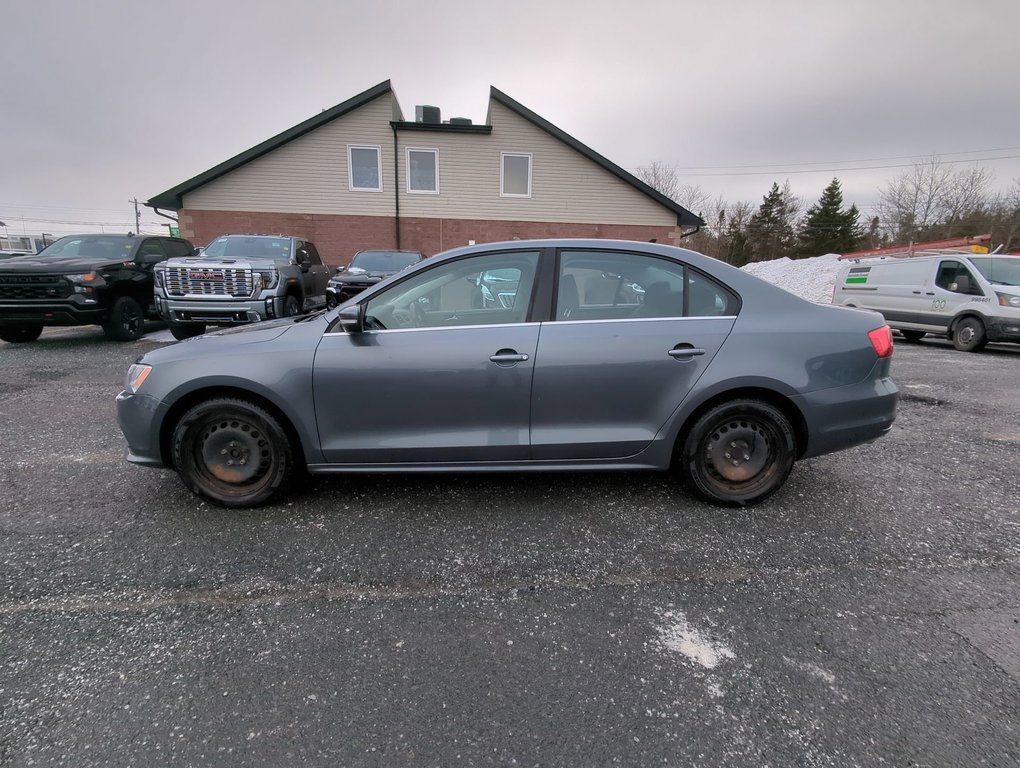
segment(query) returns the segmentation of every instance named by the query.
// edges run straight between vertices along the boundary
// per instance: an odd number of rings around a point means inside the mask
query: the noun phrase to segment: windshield
[[[225,236],[217,239],[208,245],[200,254],[202,258],[215,259],[242,259],[246,258],[263,259],[280,259],[289,260],[291,243],[290,238],[283,238],[256,236]]]
[[[360,268],[367,271],[390,272],[396,272],[416,263],[421,260],[420,254],[416,252],[398,251],[362,251],[355,255],[350,265],[351,268]]]
[[[993,284],[1016,286],[1020,286],[1020,257],[1014,256],[981,256],[979,257],[970,257],[970,261],[987,280]]]
[[[133,245],[133,240],[118,236],[110,236],[97,235],[93,236],[70,236],[59,239],[41,251],[35,258],[58,258],[81,257],[115,260],[120,259],[128,259]]]

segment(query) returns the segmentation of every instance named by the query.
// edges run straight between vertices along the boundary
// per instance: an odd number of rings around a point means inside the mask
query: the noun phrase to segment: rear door
[[[707,276],[670,259],[632,252],[564,249],[559,256],[555,317],[542,325],[533,387],[531,440],[534,459],[621,458],[635,454],[647,447],[711,362],[733,326],[740,301],[735,294]]]

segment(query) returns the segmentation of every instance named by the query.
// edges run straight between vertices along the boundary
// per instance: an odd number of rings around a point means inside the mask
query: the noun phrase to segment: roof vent
[[[450,118],[449,123],[452,125],[471,125],[473,121],[469,118],[459,117]]]
[[[416,122],[422,123],[435,124],[441,123],[441,115],[439,107],[426,105],[420,105],[415,107],[416,113]]]

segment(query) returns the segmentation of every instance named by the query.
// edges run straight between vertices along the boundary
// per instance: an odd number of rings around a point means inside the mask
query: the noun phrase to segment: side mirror
[[[364,328],[362,320],[361,307],[358,305],[352,305],[341,308],[338,317],[341,328],[349,334],[358,334],[363,332]]]

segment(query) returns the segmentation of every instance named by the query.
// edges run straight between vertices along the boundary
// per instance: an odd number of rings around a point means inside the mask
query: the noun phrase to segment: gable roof
[[[392,92],[391,81],[387,80],[345,101],[320,113],[277,135],[148,200],[145,205],[152,208],[164,208],[177,210],[183,207],[183,195],[193,191],[207,183],[244,165],[311,131],[359,108],[379,97]]]
[[[144,204],[149,207],[177,210],[183,207],[184,195],[276,149],[285,144],[359,108],[379,97],[392,92],[391,81],[387,80],[243,152],[184,182],[153,197]],[[704,226],[704,220],[622,168],[577,140],[493,86],[489,97],[565,144],[662,206],[676,213],[678,226]],[[468,133],[491,133],[491,126],[451,126],[444,125],[431,128]],[[400,121],[391,123],[397,128],[422,130],[426,128]]]
[[[490,98],[509,109],[534,125],[572,148],[623,181],[677,214],[679,226],[705,226],[704,220],[675,201],[665,196],[643,181],[569,135],[493,86],[490,90]]]

